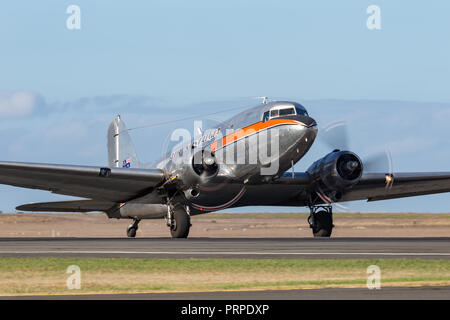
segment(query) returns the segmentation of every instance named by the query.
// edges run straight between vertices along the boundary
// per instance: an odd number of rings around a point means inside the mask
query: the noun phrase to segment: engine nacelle
[[[167,213],[167,205],[159,204],[130,203],[126,203],[122,205],[118,209],[120,217],[126,218],[149,219],[158,219],[164,217]]]
[[[203,178],[210,178],[214,176],[218,173],[219,168],[214,153],[209,150],[202,150],[196,152],[193,156],[191,161],[192,167],[195,173]]]
[[[362,162],[358,156],[352,152],[335,150],[324,157],[315,162],[308,168],[307,172],[310,176],[314,185],[321,188],[325,192],[335,201],[339,201],[342,196],[344,191],[354,185],[360,180],[363,170],[363,166]]]
[[[217,175],[219,171],[219,166],[213,152],[206,150],[200,150],[193,153],[188,160],[173,174],[177,175],[177,179],[184,191],[186,198],[196,198],[199,194],[198,185],[206,182]]]

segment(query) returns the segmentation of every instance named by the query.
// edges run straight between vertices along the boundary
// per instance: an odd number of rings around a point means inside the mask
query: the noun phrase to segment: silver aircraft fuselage
[[[244,111],[198,137],[172,150],[165,159],[158,163],[157,168],[162,169],[171,180],[178,184],[178,190],[185,190],[182,194],[175,195],[190,208],[192,214],[196,214],[220,210],[231,207],[247,205],[260,205],[265,203],[257,194],[252,194],[252,185],[271,181],[277,178],[289,169],[307,153],[316,138],[317,132],[317,124],[307,113],[306,109],[300,103],[279,101],[260,105]],[[214,156],[217,163],[217,171],[211,176],[199,175],[194,172],[192,164],[196,153],[208,149]],[[185,181],[177,181],[177,177],[183,177]]]

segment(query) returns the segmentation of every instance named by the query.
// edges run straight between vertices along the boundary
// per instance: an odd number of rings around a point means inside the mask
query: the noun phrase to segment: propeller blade
[[[390,150],[387,149],[383,152],[372,155],[368,157],[363,161],[364,171],[366,173],[384,173],[393,174],[393,163],[391,154]]]
[[[347,126],[346,122],[342,121],[337,121],[327,125],[320,131],[321,133],[319,136],[324,143],[332,150],[338,149],[341,150],[349,150],[348,139],[348,133]]]
[[[346,205],[344,205],[340,203],[334,203],[331,205],[333,205],[341,211],[348,212],[350,212],[350,208]]]

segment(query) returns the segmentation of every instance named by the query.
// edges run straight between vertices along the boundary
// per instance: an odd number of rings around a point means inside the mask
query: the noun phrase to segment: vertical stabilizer
[[[142,166],[137,157],[133,143],[126,127],[123,121],[119,114],[111,123],[108,129],[107,136],[108,158],[108,166],[112,167],[135,168],[139,168]]]

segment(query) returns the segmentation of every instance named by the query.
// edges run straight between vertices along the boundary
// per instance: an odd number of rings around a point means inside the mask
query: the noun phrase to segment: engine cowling
[[[177,176],[178,183],[184,193],[186,198],[194,198],[198,197],[200,193],[199,186],[217,175],[219,171],[219,166],[214,153],[208,150],[198,150],[189,157],[184,165],[180,166],[178,170],[173,174]]]
[[[333,201],[337,201],[341,199],[345,190],[356,184],[360,180],[363,170],[363,165],[361,160],[355,153],[348,151],[342,151],[336,150],[315,162],[308,168],[307,172],[310,176],[314,186],[319,188],[325,192],[331,197]]]
[[[200,176],[207,178],[213,177],[217,174],[218,170],[218,164],[216,159],[214,153],[209,150],[203,150],[196,152],[192,158],[192,167],[195,173]]]

